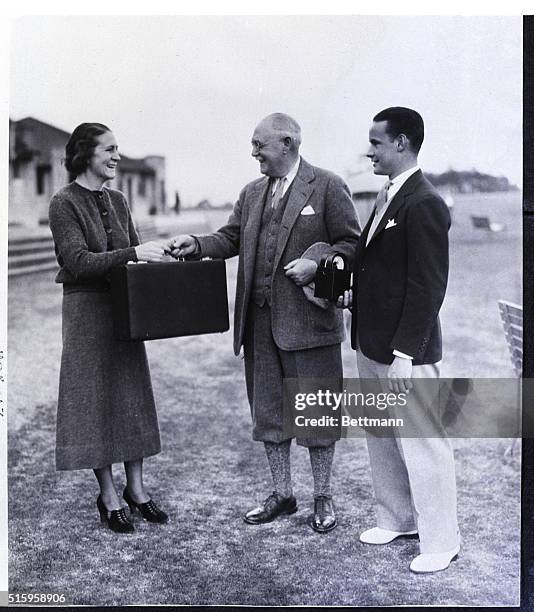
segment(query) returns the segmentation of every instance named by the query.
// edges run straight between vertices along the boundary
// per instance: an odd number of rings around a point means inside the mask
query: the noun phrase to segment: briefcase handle
[[[127,262],[127,265],[150,264],[153,263],[164,263],[171,264],[187,262],[200,261],[204,261],[213,260],[213,258],[206,257],[200,258],[188,258],[184,256],[180,256],[175,258],[173,256],[172,261],[168,259],[164,261],[160,262],[133,261],[133,260]]]
[[[127,265],[150,264],[155,263],[166,263],[171,264],[179,262],[184,262],[187,260],[183,257],[179,257],[177,258],[173,258],[173,261],[154,262],[140,261],[129,261],[128,260]]]

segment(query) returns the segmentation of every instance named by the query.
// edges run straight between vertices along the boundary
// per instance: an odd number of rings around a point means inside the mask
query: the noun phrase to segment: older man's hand
[[[317,263],[314,261],[309,259],[299,258],[288,263],[284,268],[286,276],[299,286],[303,286],[308,284],[314,280],[317,268]]]
[[[194,237],[190,235],[179,235],[172,238],[169,241],[170,252],[172,256],[176,258],[180,257],[184,257],[195,253],[197,249],[197,243]]]

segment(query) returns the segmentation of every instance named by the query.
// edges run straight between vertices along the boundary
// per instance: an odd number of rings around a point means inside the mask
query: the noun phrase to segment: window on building
[[[130,210],[132,210],[133,212],[134,206],[134,201],[132,185],[132,179],[133,178],[129,177],[126,179],[127,193],[127,199],[129,204]]]
[[[46,193],[46,189],[47,177],[50,171],[50,166],[36,166],[36,190],[38,195],[42,195]]]
[[[141,176],[139,177],[138,186],[138,195],[142,197],[146,197],[146,180],[145,176]]]

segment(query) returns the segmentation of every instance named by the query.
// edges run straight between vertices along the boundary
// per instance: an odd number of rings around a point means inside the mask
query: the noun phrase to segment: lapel
[[[370,239],[367,248],[372,244],[375,239],[385,227],[390,219],[394,219],[394,217],[399,210],[405,203],[407,197],[413,193],[418,186],[423,177],[421,170],[418,170],[408,178],[397,193],[392,199],[387,208],[373,235]],[[365,239],[362,235],[364,249],[372,219],[371,218],[364,231],[365,233]]]
[[[312,185],[315,175],[313,167],[302,158],[301,159],[299,169],[297,174],[290,188],[289,196],[284,211],[281,223],[273,267],[276,270],[292,229],[300,213],[306,204],[314,190]]]
[[[269,183],[269,178],[265,177],[257,183],[247,196],[248,217],[246,223],[243,234],[243,259],[245,278],[247,279],[252,277],[254,269],[257,243],[261,226],[261,222],[265,200]]]
[[[357,247],[357,251],[359,252],[364,249],[366,245],[367,239],[372,222],[374,216],[375,208],[373,208],[372,212],[360,236],[358,240]]]

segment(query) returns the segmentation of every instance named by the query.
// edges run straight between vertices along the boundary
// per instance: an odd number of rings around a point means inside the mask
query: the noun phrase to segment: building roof
[[[118,167],[121,172],[134,172],[147,175],[155,175],[155,170],[150,166],[142,159],[138,159],[130,158],[122,154],[121,155],[121,159]]]
[[[361,170],[352,174],[347,180],[348,185],[352,194],[358,194],[362,193],[369,194],[377,194],[384,184],[386,180],[386,177],[373,174],[372,170]]]
[[[16,154],[19,151],[29,152],[39,155],[39,162],[47,161],[50,155],[51,149],[64,149],[70,135],[68,132],[32,117],[27,117],[18,121],[14,121],[10,119],[10,126],[14,133],[15,137],[14,150]],[[124,172],[135,172],[148,175],[154,175],[156,170],[143,159],[130,158],[122,154],[119,169]]]
[[[27,117],[19,121],[14,121],[11,125],[14,135],[14,152],[17,157],[27,160],[37,156],[40,163],[45,163],[50,161],[51,153],[53,149],[63,149],[69,137],[68,133],[31,117]]]

